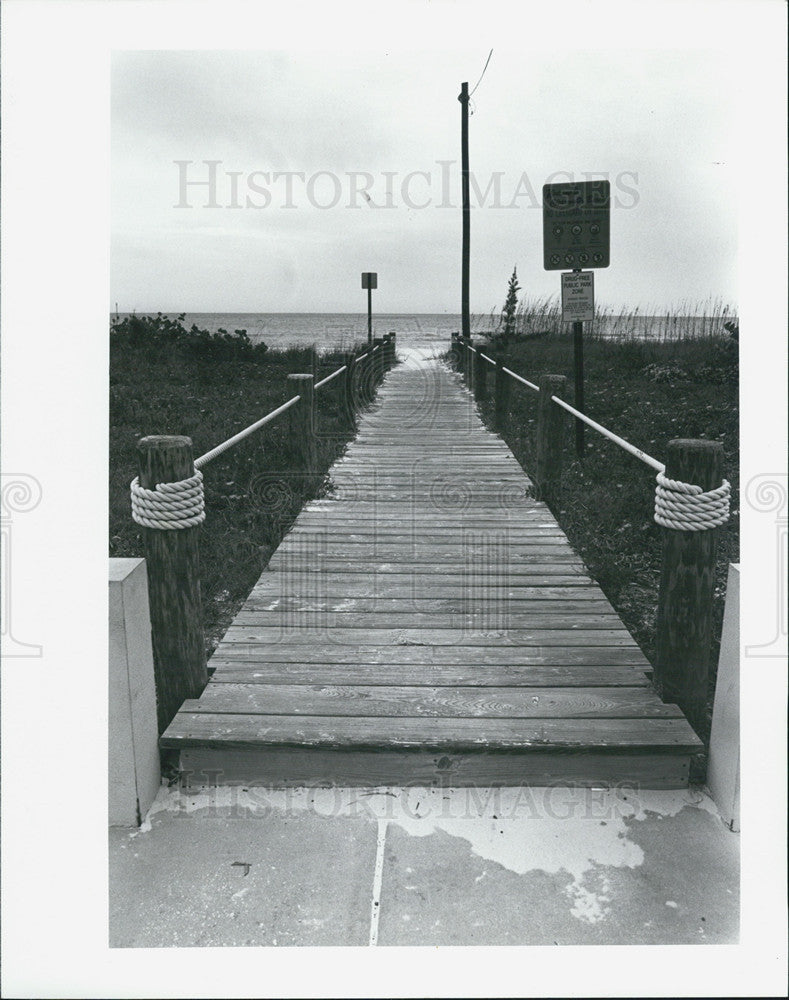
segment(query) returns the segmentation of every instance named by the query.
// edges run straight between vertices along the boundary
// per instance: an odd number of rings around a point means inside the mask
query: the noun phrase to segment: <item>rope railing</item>
[[[657,471],[654,518],[661,526],[686,531],[701,531],[720,526],[727,521],[729,516],[730,484],[725,478],[719,487],[705,491],[699,485],[665,477],[667,466],[568,403],[557,394],[551,393],[550,400],[631,455]],[[502,371],[520,383],[539,393],[541,387],[503,365]],[[465,349],[492,364],[496,362],[466,340]],[[477,395],[476,379],[472,378],[470,383],[477,398],[485,398]],[[471,374],[471,366],[464,365],[467,376]],[[484,370],[480,375],[484,394]]]
[[[302,396],[296,395],[262,418],[215,447],[196,459],[194,463],[196,469],[200,469],[227,450],[270,422],[299,402]]]
[[[665,473],[665,465],[590,418],[567,403],[556,395],[552,395],[551,400],[595,430],[634,456],[661,473]]]
[[[539,387],[533,383],[506,367],[502,367],[504,372],[523,384],[535,391],[539,391]]]
[[[344,365],[314,385],[314,390],[317,390],[326,385],[341,374],[346,371],[347,366]]]

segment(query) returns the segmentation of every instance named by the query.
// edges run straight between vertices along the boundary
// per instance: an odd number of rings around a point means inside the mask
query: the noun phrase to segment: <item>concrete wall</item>
[[[712,720],[707,781],[710,792],[725,823],[733,830],[740,830],[740,725],[739,692],[740,655],[739,614],[739,591],[740,573],[738,564],[729,564],[726,599]]]
[[[136,826],[141,823],[160,785],[160,769],[157,720],[146,567],[144,559],[110,559],[109,576],[109,822],[111,826]]]

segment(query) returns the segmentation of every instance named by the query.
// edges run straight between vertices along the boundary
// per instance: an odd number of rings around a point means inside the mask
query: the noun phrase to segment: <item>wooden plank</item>
[[[663,704],[648,687],[592,687],[521,689],[514,687],[493,687],[373,686],[364,684],[342,685],[270,685],[210,682],[199,700],[184,702],[185,712],[231,714],[385,717],[505,718],[514,719],[559,718],[681,718],[681,712],[673,705]]]
[[[355,750],[263,747],[250,750],[189,747],[180,752],[182,780],[191,787],[209,784],[242,785],[258,789],[302,786],[321,787],[373,787],[399,785],[414,787],[486,787],[493,786],[626,787],[658,789],[677,789],[687,787],[690,757],[667,753],[613,753],[583,751],[563,754],[532,750],[526,753],[487,750],[464,754],[368,749]]]
[[[388,718],[385,727],[378,718],[311,716],[284,716],[196,713],[182,709],[162,736],[161,746],[169,748],[191,745],[221,745],[231,747],[296,744],[301,746],[332,747],[432,748],[459,751],[484,748],[490,744],[503,748],[627,749],[640,748],[647,749],[658,748],[695,753],[703,746],[684,718],[628,719],[526,719],[422,718]]]
[[[505,664],[470,665],[431,663],[382,664],[352,663],[294,662],[280,663],[215,654],[209,664],[214,670],[211,684],[231,683],[285,685],[313,684],[326,685],[346,685],[350,684],[415,686],[426,685],[450,687],[478,687],[515,686],[532,688],[549,687],[608,686],[649,687],[649,682],[645,673],[630,665],[577,665],[568,666]]]
[[[628,665],[648,670],[652,668],[636,644],[620,646],[571,646],[567,644],[552,646],[503,646],[496,644],[427,646],[415,644],[386,645],[382,643],[335,643],[323,635],[311,643],[297,644],[281,641],[221,642],[213,657],[241,658],[258,662],[368,663],[422,663],[428,670],[431,664],[496,665],[548,666],[595,665],[607,666]]]
[[[457,596],[450,598],[432,598],[420,596],[404,596],[392,598],[358,596],[354,597],[340,596],[330,597],[299,594],[287,596],[257,595],[253,593],[243,606],[242,613],[247,614],[269,612],[338,612],[372,613],[392,615],[432,614],[467,615],[499,614],[521,615],[548,613],[575,614],[579,615],[612,614],[609,603],[596,598],[593,594],[586,598],[562,599],[558,596],[551,599],[513,599],[492,594],[482,598]]]
[[[525,629],[556,629],[609,630],[622,628],[618,616],[604,613],[571,611],[513,612],[505,604],[499,613],[489,607],[477,613],[461,612],[429,613],[410,611],[396,615],[391,612],[364,611],[360,612],[318,609],[302,610],[269,611],[241,609],[234,620],[234,624],[243,627],[297,629],[305,628],[358,629],[390,629],[394,627],[413,629],[447,629],[467,631],[477,631]]]
[[[339,644],[372,644],[434,647],[438,645],[456,646],[461,645],[489,645],[494,642],[498,647],[583,645],[588,646],[631,646],[635,644],[629,633],[623,626],[619,628],[583,629],[494,629],[482,630],[437,628],[423,629],[402,628],[398,629],[331,628],[331,640]],[[270,628],[240,625],[231,625],[222,642],[285,641],[291,645],[312,645],[326,636],[327,629],[319,628],[312,629],[281,627],[274,626]]]

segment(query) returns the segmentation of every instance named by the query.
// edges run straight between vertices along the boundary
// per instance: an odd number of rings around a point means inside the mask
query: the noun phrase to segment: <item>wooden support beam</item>
[[[539,386],[536,470],[536,485],[539,498],[549,503],[557,499],[562,468],[566,419],[565,411],[550,400],[552,395],[562,396],[566,386],[566,376],[548,374],[540,377]]]
[[[653,682],[662,699],[679,705],[698,734],[705,734],[707,729],[706,711],[712,632],[712,613],[719,528],[700,531],[685,531],[663,528],[663,551],[657,621],[656,654]],[[667,444],[665,477],[699,486],[707,492],[721,485],[723,476],[723,445],[719,442],[689,439],[674,439]]]
[[[314,474],[317,465],[316,456],[316,439],[314,431],[314,378],[313,374],[293,373],[288,375],[301,399],[289,412],[291,416],[291,430],[292,438],[297,444],[299,450],[302,469],[309,475]]]
[[[199,526],[172,530],[141,527],[147,568],[157,706],[158,731],[161,735],[186,699],[198,697],[207,683],[206,659],[201,606],[199,562]],[[194,475],[192,440],[185,436],[147,436],[137,442],[139,484],[146,489],[155,489],[158,483],[179,482]]]
[[[502,435],[506,428],[509,414],[509,404],[511,384],[511,377],[502,370],[507,366],[508,356],[504,350],[498,350],[496,357],[495,390],[495,425],[498,433]]]
[[[487,400],[487,371],[488,363],[483,357],[481,351],[478,346],[477,352],[474,356],[475,361],[474,366],[474,394],[476,402],[481,402]]]

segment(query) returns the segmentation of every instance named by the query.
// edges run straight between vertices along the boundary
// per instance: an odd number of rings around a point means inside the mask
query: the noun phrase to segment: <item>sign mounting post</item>
[[[362,272],[361,277],[361,285],[362,289],[367,289],[368,325],[368,347],[371,347],[373,343],[372,328],[372,290],[377,288],[377,272]]]
[[[583,322],[594,320],[594,274],[581,268],[608,268],[610,260],[610,183],[606,180],[549,184],[543,185],[543,246],[544,270],[573,269],[570,273],[562,273],[562,321],[573,323],[575,407],[584,412],[583,339]],[[576,418],[575,424],[576,454],[580,460],[584,454],[584,423]]]

